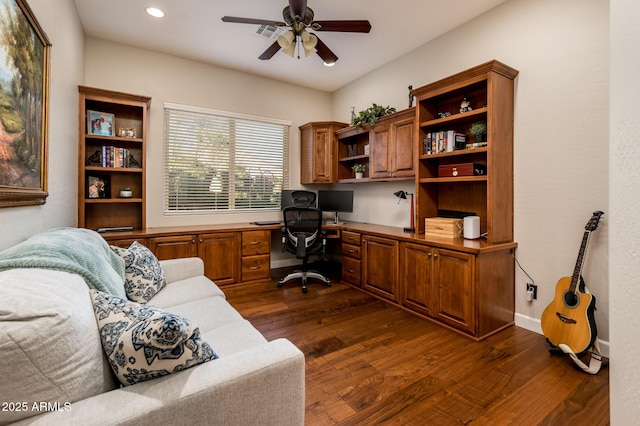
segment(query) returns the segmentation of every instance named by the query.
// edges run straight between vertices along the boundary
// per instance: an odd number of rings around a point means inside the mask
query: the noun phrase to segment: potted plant
[[[366,169],[366,165],[362,164],[355,164],[351,167],[354,172],[357,180],[363,178],[364,173]]]
[[[473,123],[470,129],[470,132],[475,135],[476,142],[484,142],[486,141],[487,131],[487,126],[485,121],[479,121],[474,123]]]
[[[388,106],[385,107],[374,103],[371,107],[359,112],[357,116],[354,116],[351,122],[351,125],[358,129],[364,124],[374,125],[379,117],[380,117],[396,112],[395,108]]]

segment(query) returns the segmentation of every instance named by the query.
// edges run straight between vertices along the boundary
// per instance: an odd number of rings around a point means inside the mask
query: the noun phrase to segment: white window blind
[[[164,108],[165,169],[164,184],[166,212],[192,212],[278,209],[280,205],[280,191],[288,187],[288,162],[290,123],[282,120],[236,114],[196,107],[165,103]]]

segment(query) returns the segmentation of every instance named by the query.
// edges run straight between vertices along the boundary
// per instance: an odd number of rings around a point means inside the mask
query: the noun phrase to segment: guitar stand
[[[596,339],[593,345],[587,351],[590,355],[589,365],[584,363],[571,348],[564,344],[560,344],[556,346],[550,343],[547,338],[547,341],[551,347],[548,351],[554,355],[568,354],[575,364],[575,366],[590,374],[597,374],[603,365],[606,369],[609,365],[609,361],[602,362],[602,357],[599,346],[598,340]]]

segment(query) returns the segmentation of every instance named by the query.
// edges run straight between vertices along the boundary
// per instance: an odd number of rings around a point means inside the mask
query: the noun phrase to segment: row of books
[[[102,153],[101,166],[107,168],[123,168],[138,167],[137,161],[133,160],[128,149],[120,147],[112,146],[102,146]]]
[[[462,149],[466,149],[466,134],[452,130],[448,130],[446,131],[437,131],[425,133],[423,141],[423,154],[435,154],[445,152],[450,152]]]

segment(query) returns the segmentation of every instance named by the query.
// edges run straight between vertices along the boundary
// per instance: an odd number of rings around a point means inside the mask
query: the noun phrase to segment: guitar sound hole
[[[564,303],[567,307],[571,308],[575,308],[578,304],[579,300],[576,294],[570,291],[566,291],[563,296]]]

